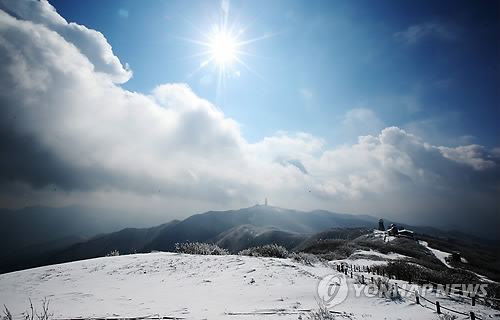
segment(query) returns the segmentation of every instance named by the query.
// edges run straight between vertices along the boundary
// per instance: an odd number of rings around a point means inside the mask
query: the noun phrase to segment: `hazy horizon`
[[[500,100],[499,87],[500,25],[499,2],[444,1],[437,3],[366,2],[236,1],[105,1],[60,1],[0,0],[0,135],[2,150],[0,173],[0,208],[53,207],[79,206],[117,209],[144,215],[168,214],[177,219],[212,210],[225,210],[249,207],[268,199],[270,205],[306,211],[321,209],[340,213],[381,217],[412,225],[432,226],[498,239],[500,203]]]

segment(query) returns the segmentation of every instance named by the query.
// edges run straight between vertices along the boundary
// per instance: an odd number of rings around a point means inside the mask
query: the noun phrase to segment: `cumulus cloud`
[[[397,32],[393,35],[396,39],[408,45],[412,46],[417,44],[427,38],[433,37],[439,39],[449,41],[457,39],[457,34],[453,31],[451,27],[441,23],[427,21],[420,24],[413,25],[402,31]]]
[[[498,154],[477,145],[458,146],[453,148],[433,145],[397,127],[384,128],[380,122],[362,134],[356,143],[332,147],[323,139],[304,132],[279,132],[256,143],[248,143],[241,135],[239,124],[208,101],[200,98],[185,84],[161,84],[147,94],[129,92],[116,85],[119,74],[126,75],[111,49],[102,35],[85,38],[89,42],[82,46],[81,38],[69,36],[52,25],[57,23],[70,28],[47,2],[22,4],[9,2],[9,8],[0,12],[0,140],[3,148],[0,160],[0,199],[4,205],[21,205],[35,201],[45,204],[98,203],[102,205],[140,206],[146,210],[153,204],[162,209],[179,210],[188,207],[198,210],[219,209],[249,205],[268,196],[276,205],[308,210],[318,208],[355,213],[374,214],[411,223],[443,225],[464,224],[474,214],[478,222],[465,224],[477,228],[491,228],[498,212]],[[357,109],[347,114],[346,120],[364,127],[377,117],[367,109]],[[116,70],[106,69],[102,61],[114,61]],[[110,49],[86,51],[81,47]],[[47,186],[64,192],[51,193]],[[95,32],[82,27],[82,34]]]
[[[37,186],[52,183],[70,190],[90,189],[105,187],[121,188],[146,193],[159,187],[174,194],[207,196],[209,183],[215,185],[209,189],[213,197],[225,198],[227,191],[221,182],[238,167],[229,163],[239,161],[241,139],[237,123],[228,119],[210,103],[197,97],[187,86],[180,84],[159,85],[150,96],[128,92],[114,84],[110,75],[96,72],[91,62],[83,53],[61,36],[44,26],[17,19],[0,11],[0,56],[2,60],[0,85],[4,90],[1,95],[2,109],[2,129],[6,134],[2,136],[9,148],[7,157],[2,161],[9,161],[1,177],[9,181],[21,179]],[[197,182],[200,191],[186,186],[185,181]]]
[[[454,161],[458,163],[466,164],[472,167],[477,170],[483,170],[497,167],[497,162],[493,155],[488,152],[483,146],[477,145],[469,145],[467,146],[460,146],[456,148],[440,147],[439,148],[443,156]]]
[[[123,83],[129,80],[132,76],[132,72],[127,65],[123,66],[118,58],[113,54],[112,49],[105,38],[102,33],[72,22],[68,23],[62,16],[60,16],[47,0],[35,1],[22,1],[0,0],[0,8],[18,19],[28,21],[45,26],[49,30],[56,32],[68,42],[77,47],[91,62],[97,72],[105,72],[115,83]]]

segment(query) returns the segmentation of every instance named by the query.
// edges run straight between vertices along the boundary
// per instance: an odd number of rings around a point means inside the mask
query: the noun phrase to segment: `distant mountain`
[[[257,227],[253,225],[246,224],[244,225],[238,226],[221,233],[216,238],[209,241],[216,244],[220,247],[225,248],[232,252],[236,253],[246,248],[272,243],[278,244],[290,250],[292,249],[303,241],[309,236],[305,234],[295,233],[280,230],[275,227]]]
[[[84,237],[70,236],[66,237],[25,247],[21,250],[14,251],[8,254],[2,254],[0,261],[0,273],[4,273],[19,270],[40,266],[48,264],[46,257],[58,251],[80,242],[88,240]]]
[[[273,227],[259,227],[249,224],[244,224],[230,229],[220,233],[214,238],[209,241],[216,244],[220,247],[225,248],[233,252],[237,252],[241,250],[249,244],[255,241],[255,239],[259,237],[263,234],[277,230]]]
[[[273,243],[283,246],[290,250],[301,250],[327,239],[353,240],[377,227],[379,219],[371,216],[342,214],[321,210],[307,212],[264,205],[258,205],[253,207],[226,211],[212,211],[191,216],[181,221],[174,221],[148,228],[128,228],[117,231],[118,226],[133,222],[137,225],[133,218],[121,216],[114,212],[108,214],[90,213],[80,208],[75,208],[73,212],[66,210],[51,212],[33,208],[21,211],[18,216],[0,211],[0,222],[7,227],[6,238],[19,239],[19,243],[10,245],[3,242],[2,247],[12,250],[7,254],[2,251],[0,257],[0,272],[6,272],[34,266],[92,258],[106,255],[116,249],[122,254],[138,252],[163,251],[174,251],[176,243],[196,241],[214,243],[235,253],[245,248]],[[445,239],[451,234],[434,228],[424,227],[412,227],[399,224],[415,231]],[[22,238],[24,234],[30,235],[27,240]],[[111,221],[112,217],[119,221]],[[386,225],[392,223],[386,220]]]
[[[104,235],[97,236],[87,241],[75,244],[58,252],[50,257],[46,262],[53,263],[59,263],[105,256],[116,249],[121,254],[127,254],[139,252],[143,252],[143,248],[157,237],[160,233],[173,227],[180,222],[177,220],[174,221],[154,227],[141,229],[135,228],[127,228],[120,231]]]
[[[215,238],[220,234],[233,228],[245,225],[251,225],[257,227],[272,227],[279,231],[283,232],[303,234],[312,234],[323,230],[327,228],[364,227],[375,227],[378,219],[372,217],[341,214],[325,211],[319,211],[305,212],[294,210],[262,205],[258,205],[252,207],[236,210],[222,211],[218,212],[214,211],[207,212],[203,214],[194,215],[184,220],[171,229],[163,231],[160,235],[145,248],[145,250],[159,250],[170,251],[174,249],[175,243],[189,241],[207,241]]]
[[[0,226],[2,226],[2,238],[14,241],[0,241],[0,255],[10,254],[16,251],[30,246],[61,239],[68,237],[80,237],[89,238],[102,233],[108,233],[132,226],[140,228],[154,226],[164,222],[164,218],[128,213],[122,210],[103,209],[75,206],[57,208],[34,206],[18,210],[0,209]]]
[[[89,239],[97,235],[118,231],[129,226],[142,227],[149,227],[165,222],[163,217],[134,214],[120,210],[100,209],[76,206],[57,208],[34,206],[18,210],[0,209],[0,223],[2,235],[2,241],[0,241],[0,273],[11,271],[43,264],[47,255],[72,245]]]
[[[120,253],[147,252],[154,250],[173,251],[177,242],[195,241],[215,243],[224,248],[234,253],[249,247],[273,243],[281,245],[291,250],[315,233],[331,227],[342,228],[357,226],[366,227],[374,227],[378,220],[372,217],[340,214],[326,211],[318,211],[306,212],[269,206],[258,206],[238,210],[222,211],[218,212],[212,211],[191,216],[182,221],[175,221],[152,228],[138,229],[125,229],[121,231],[99,236],[87,241],[75,244],[54,254],[47,259],[47,263],[58,263],[103,256],[114,250],[120,251]]]

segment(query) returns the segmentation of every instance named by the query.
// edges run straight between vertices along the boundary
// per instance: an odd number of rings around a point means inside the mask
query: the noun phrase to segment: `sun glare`
[[[218,65],[223,67],[227,64],[229,64],[235,59],[236,55],[236,48],[237,44],[234,38],[227,34],[228,33],[220,32],[215,35],[210,45],[212,57]]]
[[[252,43],[271,37],[271,33],[263,36],[249,39],[245,37],[248,26],[240,28],[237,27],[240,23],[236,20],[229,24],[229,0],[223,0],[221,3],[221,14],[219,23],[213,23],[209,29],[211,31],[205,32],[193,25],[194,28],[201,34],[204,39],[200,40],[182,38],[185,40],[203,47],[207,49],[190,56],[193,58],[202,58],[197,69],[188,75],[189,78],[204,69],[208,68],[218,73],[217,83],[217,97],[224,88],[227,80],[241,78],[240,66],[255,74],[262,79],[264,78],[243,61],[242,56],[248,56],[259,57],[253,53],[246,51],[244,47]],[[210,79],[207,83],[211,83]]]

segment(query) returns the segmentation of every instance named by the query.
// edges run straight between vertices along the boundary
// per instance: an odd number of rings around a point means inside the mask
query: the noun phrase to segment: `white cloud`
[[[112,50],[92,52],[104,56],[90,57],[77,44],[79,40],[55,32],[51,25],[37,23],[43,18],[32,17],[35,22],[17,19],[0,10],[0,106],[0,142],[3,146],[0,170],[0,198],[4,204],[13,206],[36,202],[45,204],[98,203],[102,206],[153,206],[158,209],[187,212],[245,206],[267,197],[276,205],[301,209],[321,208],[347,212],[383,215],[411,223],[428,224],[438,213],[442,221],[463,221],[469,218],[471,208],[481,211],[475,215],[485,221],[498,211],[498,156],[476,145],[451,148],[434,146],[396,127],[386,128],[370,109],[354,109],[346,114],[343,124],[360,129],[357,143],[329,148],[323,139],[307,133],[280,132],[251,145],[242,136],[237,122],[227,117],[215,105],[197,96],[186,84],[165,84],[157,86],[149,95],[130,92],[116,85],[117,72],[105,72],[98,66]],[[59,21],[57,13],[48,7],[31,13],[46,14],[49,21]],[[102,44],[103,38],[90,36],[87,40]],[[46,189],[49,184],[57,187],[58,192]],[[109,61],[119,61],[114,55]]]
[[[25,1],[0,0],[0,8],[19,19],[28,21],[45,26],[48,29],[57,33],[70,43],[77,47],[91,62],[97,72],[103,72],[109,75],[112,80],[117,83],[123,83],[129,80],[132,76],[132,72],[127,65],[123,67],[118,58],[113,54],[112,49],[103,35],[103,34],[95,30],[89,29],[84,26],[72,22],[69,23],[57,13],[55,9],[46,0],[38,1],[31,0]]]
[[[29,138],[33,148],[44,154],[50,154],[49,168],[54,164],[52,175],[45,177],[45,183],[55,183],[70,189],[89,189],[105,187],[121,188],[146,193],[160,186],[167,191],[188,195],[195,194],[202,197],[208,197],[208,190],[220,198],[229,197],[223,181],[236,172],[239,167],[241,140],[237,123],[227,118],[208,101],[198,98],[186,85],[172,84],[158,86],[150,96],[129,92],[113,84],[109,75],[95,71],[89,60],[74,46],[65,39],[43,26],[18,20],[0,11],[0,56],[5,63],[0,66],[3,76],[0,80],[2,87],[9,90],[1,95],[2,103],[7,103],[3,113],[17,115],[13,139]],[[199,191],[185,186],[185,182],[193,181],[192,176],[202,177],[198,180]],[[66,166],[66,171],[61,173],[60,162]],[[11,126],[4,118],[3,128]],[[29,167],[28,163],[18,171],[24,171]]]
[[[472,167],[477,170],[493,169],[497,167],[497,160],[496,162],[491,153],[490,155],[483,146],[477,145],[470,145],[466,146],[460,146],[456,148],[443,147],[439,147],[439,149],[443,155],[443,156],[456,162],[466,164]]]
[[[262,141],[249,146],[249,150],[252,154],[256,154],[272,158],[279,156],[301,157],[319,152],[320,152],[325,144],[325,141],[308,133],[300,132],[295,133],[279,132],[275,136],[269,137],[265,137]]]
[[[456,40],[458,36],[455,31],[449,26],[441,23],[428,21],[423,23],[410,26],[406,29],[395,33],[394,36],[397,40],[401,41],[406,44],[412,46],[417,44],[427,38],[432,37],[448,41]]]

